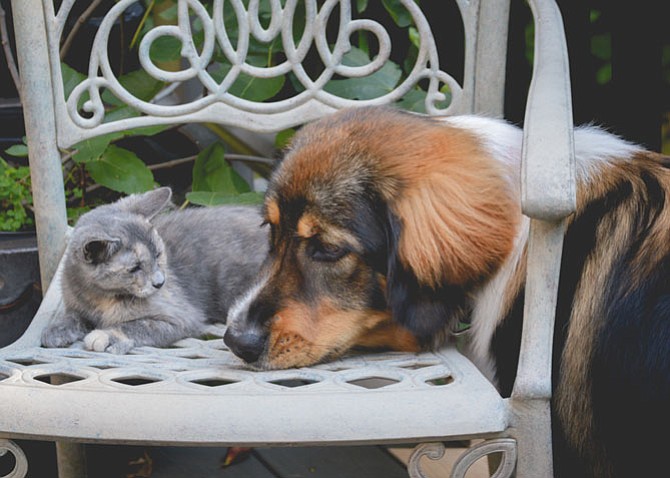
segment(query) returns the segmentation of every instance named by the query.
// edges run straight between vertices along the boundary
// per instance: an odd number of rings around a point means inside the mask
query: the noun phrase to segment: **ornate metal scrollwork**
[[[443,457],[446,449],[442,443],[424,443],[416,446],[410,457],[408,464],[408,470],[410,478],[428,478],[422,471],[419,463],[421,458],[426,457],[435,461]]]
[[[508,438],[504,438],[485,441],[473,446],[463,453],[454,464],[451,474],[451,478],[464,478],[469,468],[479,459],[493,453],[502,453],[502,458],[497,470],[491,478],[510,478],[516,466],[516,440]],[[410,478],[428,478],[422,471],[420,465],[421,458],[426,457],[432,460],[438,460],[444,456],[445,448],[442,443],[425,443],[417,446],[410,457],[408,465],[408,470]]]
[[[27,459],[24,453],[18,445],[10,440],[4,439],[0,439],[0,457],[4,456],[8,452],[14,456],[15,460],[15,464],[13,470],[7,475],[2,476],[1,478],[23,478],[27,475],[28,467]]]
[[[426,81],[427,91],[425,106],[428,114],[446,114],[461,96],[462,88],[453,77],[440,70],[435,42],[429,23],[414,0],[400,0],[412,18],[420,40],[416,61],[407,78],[383,96],[363,101],[343,98],[324,90],[323,86],[334,78],[355,78],[368,76],[382,68],[390,58],[391,42],[389,34],[381,24],[373,20],[353,18],[351,0],[327,0],[319,7],[316,0],[270,0],[271,19],[265,27],[260,21],[259,0],[249,0],[247,8],[241,0],[214,0],[211,15],[199,0],[177,0],[177,25],[163,25],[155,27],[146,34],[139,45],[139,61],[149,75],[168,84],[196,80],[203,86],[204,95],[170,107],[134,97],[121,83],[112,70],[107,52],[110,33],[114,24],[128,7],[138,0],[119,0],[102,20],[93,44],[87,78],[74,88],[67,100],[67,111],[73,122],[82,128],[94,128],[106,120],[101,90],[107,90],[119,99],[144,114],[157,117],[185,115],[199,111],[216,103],[223,103],[236,109],[253,113],[275,113],[289,111],[310,101],[331,107],[387,103],[399,100],[420,81]],[[262,78],[274,78],[292,73],[302,90],[288,98],[266,103],[253,102],[236,96],[228,90],[241,75]],[[148,53],[155,41],[166,36],[180,41],[183,68],[178,71],[166,71],[152,61]],[[380,52],[367,64],[358,66],[343,65],[343,57],[352,47],[350,40],[354,34],[364,30],[376,38]],[[280,39],[286,60],[271,66],[261,67],[251,64],[247,58],[252,40],[268,43]],[[324,69],[312,79],[302,65],[309,51],[317,52]],[[213,77],[210,68],[216,54],[223,55],[230,66],[222,79]],[[295,15],[300,4],[306,16],[305,28],[299,38],[294,38]],[[326,39],[326,26],[337,18],[339,28],[333,44]],[[225,20],[233,17],[238,27],[237,37],[234,41],[226,30]],[[202,28],[203,45],[195,45],[192,28],[194,19]],[[452,96],[449,106],[445,107],[446,95],[439,90],[446,83]],[[68,13],[59,11],[57,16],[62,20]],[[72,1],[67,1],[62,8],[69,8]]]

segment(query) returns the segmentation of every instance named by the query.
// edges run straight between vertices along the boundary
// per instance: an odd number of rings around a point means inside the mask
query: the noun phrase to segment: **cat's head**
[[[165,284],[167,260],[163,241],[150,220],[169,205],[171,194],[170,188],[160,188],[154,191],[129,196],[111,204],[99,207],[82,216],[75,227],[69,247],[69,255],[65,273],[78,276],[69,278],[89,290],[96,290],[119,296],[146,298],[160,289]]]

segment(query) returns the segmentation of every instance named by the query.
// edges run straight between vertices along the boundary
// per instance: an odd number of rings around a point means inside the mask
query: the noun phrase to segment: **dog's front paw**
[[[86,335],[84,341],[85,349],[98,352],[107,352],[117,354],[125,354],[133,348],[134,342],[123,335],[122,333],[111,330],[106,330],[96,329]]]

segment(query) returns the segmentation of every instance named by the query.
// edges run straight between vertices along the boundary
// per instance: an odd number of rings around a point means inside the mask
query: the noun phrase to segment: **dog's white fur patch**
[[[244,294],[236,299],[229,309],[226,323],[228,327],[234,327],[236,323],[242,318],[246,318],[248,315],[249,307],[250,305],[258,295],[260,291],[264,288],[268,280],[268,275],[263,273],[259,278]]]
[[[496,372],[490,348],[495,330],[507,311],[503,310],[505,291],[521,258],[528,239],[529,219],[524,216],[518,231],[514,249],[501,268],[483,288],[477,292],[472,315],[472,323],[469,356],[482,372],[493,381]],[[599,175],[605,168],[616,162],[629,160],[636,154],[645,150],[640,146],[629,142],[594,125],[586,125],[574,129],[575,162],[577,181],[581,183],[588,183]],[[509,184],[516,194],[520,193],[520,173],[522,153],[522,130],[502,120],[471,115],[443,118],[445,123],[468,130],[478,137],[493,157],[509,167]]]

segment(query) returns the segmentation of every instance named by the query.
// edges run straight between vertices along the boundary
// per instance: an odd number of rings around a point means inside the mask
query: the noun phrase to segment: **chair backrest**
[[[62,0],[56,11],[53,0],[13,0],[12,5],[23,90],[22,94],[29,150],[43,287],[47,288],[64,249],[67,226],[60,150],[96,136],[144,126],[193,122],[213,122],[261,132],[276,131],[312,120],[346,106],[397,102],[419,82],[424,86],[424,111],[433,115],[480,113],[502,116],[509,0],[455,0],[463,20],[465,47],[463,82],[441,70],[433,30],[440,27],[439,19],[428,20],[414,0],[400,0],[416,29],[417,56],[407,76],[379,96],[356,100],[339,96],[327,87],[329,80],[371,75],[385,66],[393,47],[388,33],[380,23],[357,16],[351,0],[264,0],[214,0],[211,14],[198,0],[176,0],[176,24],[157,26],[145,34],[138,47],[139,62],[149,75],[171,85],[195,81],[203,93],[170,105],[132,95],[115,74],[109,60],[109,34],[121,15],[138,0],[118,0],[101,21],[92,46],[87,75],[66,95],[58,50],[76,0]],[[523,349],[531,349],[531,356],[522,351],[517,392],[522,395],[550,395],[551,334],[562,237],[561,220],[575,208],[571,102],[567,55],[560,13],[554,0],[529,0],[536,24],[534,68],[525,121],[522,191],[524,213],[544,222],[531,237],[528,289]],[[267,102],[254,102],[235,95],[232,87],[241,75],[267,79],[290,74],[298,84],[297,93]],[[153,44],[168,36],[181,42],[181,68],[171,72],[154,63],[150,54]],[[355,32],[368,31],[378,42],[378,54],[359,67],[344,61]],[[250,60],[250,42],[280,41],[286,59],[268,67],[260,67]],[[103,95],[107,92],[140,113],[120,120],[106,114]],[[212,75],[211,64],[216,56],[226,58],[229,68],[223,76]],[[316,58],[322,67],[316,75],[307,73],[306,58]],[[298,39],[294,38],[296,9],[306,20]],[[238,24],[234,41],[226,29],[229,19]],[[193,40],[194,21],[198,23],[202,42],[196,45]],[[271,20],[259,21],[259,8],[269,9]],[[446,103],[442,87],[446,84],[452,99]]]
[[[76,0],[64,0],[56,10],[52,0],[20,0],[12,3],[19,61],[24,83],[23,99],[33,178],[42,282],[47,287],[64,248],[67,227],[59,151],[96,136],[143,126],[192,122],[210,122],[242,127],[254,131],[276,131],[312,120],[346,106],[397,102],[421,81],[425,86],[425,111],[433,115],[480,112],[498,116],[502,114],[509,0],[456,0],[464,24],[465,52],[462,85],[440,68],[440,59],[430,23],[414,0],[401,0],[418,33],[418,54],[410,73],[390,90],[377,97],[357,100],[342,97],[323,88],[332,78],[358,78],[373,74],[387,63],[393,47],[389,34],[380,23],[356,15],[351,1],[306,1],[301,11],[296,0],[242,1],[214,1],[212,14],[198,1],[176,0],[175,25],[160,25],[147,32],[137,47],[139,62],[148,75],[165,82],[166,86],[197,82],[204,94],[170,105],[161,104],[153,99],[135,97],[118,79],[110,62],[110,34],[120,18],[138,0],[121,0],[115,3],[101,21],[92,46],[85,79],[71,89],[64,86],[59,51],[67,31],[76,20],[72,16]],[[237,97],[230,88],[243,74],[266,79],[290,74],[300,83],[299,92],[275,101],[257,102]],[[379,52],[368,64],[347,67],[342,60],[350,49],[352,35],[365,30],[377,39]],[[150,55],[151,46],[167,37],[181,41],[181,70],[169,71],[154,63]],[[269,67],[257,67],[251,61],[251,40],[261,42],[281,41],[286,60]],[[104,95],[109,93],[138,112],[137,116],[115,119],[105,112]],[[224,78],[216,77],[210,71],[216,56],[225,57],[230,68]],[[300,38],[295,39],[292,33],[298,15],[304,15],[306,22]],[[308,75],[306,62],[316,59],[323,66],[318,75]],[[193,39],[194,20],[201,26],[202,42],[197,45]],[[258,13],[262,5],[271,10],[271,21],[262,22]],[[225,27],[232,17],[238,26],[233,40]],[[447,105],[441,90],[446,84],[452,98]],[[439,28],[439,21],[432,20],[432,29]]]

